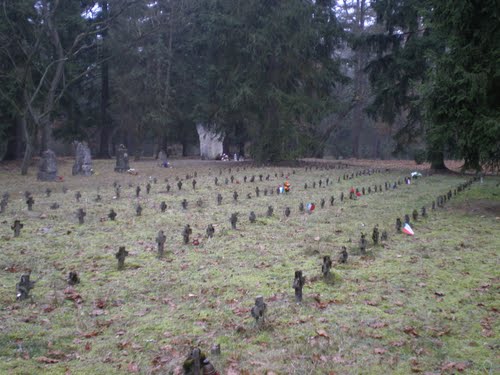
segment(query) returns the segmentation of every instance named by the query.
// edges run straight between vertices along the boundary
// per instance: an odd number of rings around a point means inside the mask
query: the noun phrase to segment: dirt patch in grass
[[[472,201],[467,201],[453,206],[450,210],[462,211],[468,214],[479,215],[493,216],[500,220],[500,201],[496,200],[474,200]]]

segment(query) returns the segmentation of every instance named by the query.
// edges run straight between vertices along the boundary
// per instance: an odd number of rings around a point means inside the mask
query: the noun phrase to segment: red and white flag
[[[414,232],[408,223],[405,223],[404,227],[403,227],[402,231],[407,234],[413,236],[414,234]]]

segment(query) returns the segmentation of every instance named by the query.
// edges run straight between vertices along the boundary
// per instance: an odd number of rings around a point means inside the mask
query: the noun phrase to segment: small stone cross
[[[11,228],[14,232],[14,237],[18,237],[20,236],[20,232],[24,225],[21,223],[19,219],[16,219],[11,227]]]
[[[295,274],[293,283],[292,287],[294,288],[295,292],[295,299],[297,303],[303,302],[302,301],[302,290],[305,283],[305,278],[302,273],[302,271],[298,270],[299,271],[295,271]]]
[[[122,270],[124,269],[124,265],[125,259],[129,254],[125,249],[125,246],[121,246],[120,248],[119,246],[119,250],[115,255],[115,256],[118,261],[118,270]]]
[[[76,213],[77,217],[79,221],[79,224],[84,224],[84,219],[86,215],[86,213],[83,208],[79,208]]]
[[[164,254],[164,245],[166,241],[166,237],[164,234],[163,230],[160,230],[156,238],[156,241],[158,245],[158,258],[163,258]]]

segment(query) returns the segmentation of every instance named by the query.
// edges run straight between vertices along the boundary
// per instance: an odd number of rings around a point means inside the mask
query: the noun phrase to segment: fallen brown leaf
[[[375,348],[374,351],[375,354],[384,354],[388,351],[386,349],[382,348]]]
[[[419,337],[419,335],[414,327],[409,326],[405,326],[403,330],[404,332],[415,337]]]

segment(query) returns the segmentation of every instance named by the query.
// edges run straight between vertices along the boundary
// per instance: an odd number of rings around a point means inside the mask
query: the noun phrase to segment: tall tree
[[[389,122],[394,122],[398,114],[403,114],[407,121],[397,135],[400,146],[422,139],[426,144],[428,158],[433,169],[445,169],[444,160],[445,151],[451,156],[465,158],[464,168],[480,169],[482,164],[492,163],[498,165],[500,132],[498,123],[499,115],[498,95],[499,79],[499,41],[498,2],[493,0],[479,3],[467,1],[409,0],[394,1],[386,0],[376,0],[373,5],[377,12],[379,21],[385,25],[385,33],[372,38],[372,44],[377,45],[378,59],[372,62],[369,67],[373,86],[377,94],[372,106],[372,113]]]

